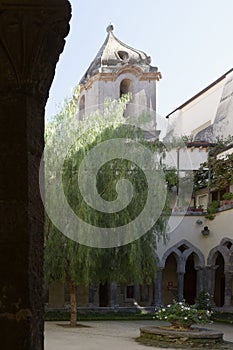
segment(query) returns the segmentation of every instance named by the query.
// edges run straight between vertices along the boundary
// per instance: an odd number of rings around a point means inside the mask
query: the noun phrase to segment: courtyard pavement
[[[46,322],[45,327],[45,350],[98,350],[102,349],[117,350],[145,350],[151,349],[148,347],[135,342],[135,338],[139,336],[140,330],[139,332],[140,327],[164,324],[158,321],[94,321],[92,322],[80,322],[81,327],[75,328],[64,327],[61,325],[68,324],[68,322]],[[224,333],[224,340],[233,342],[233,325],[218,323],[217,324],[205,325],[204,328],[216,329]],[[153,347],[154,350],[162,348]]]

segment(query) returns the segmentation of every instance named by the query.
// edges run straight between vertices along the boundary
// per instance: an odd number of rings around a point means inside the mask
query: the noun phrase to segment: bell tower
[[[80,82],[80,95],[78,100],[79,110],[79,119],[82,119],[86,111],[94,111],[108,99],[118,99],[124,94],[131,93],[131,103],[137,106],[156,112],[156,86],[162,75],[158,70],[158,68],[151,65],[151,58],[144,52],[133,48],[122,42],[113,34],[114,28],[111,24],[107,28],[107,36],[102,46],[82,78]]]

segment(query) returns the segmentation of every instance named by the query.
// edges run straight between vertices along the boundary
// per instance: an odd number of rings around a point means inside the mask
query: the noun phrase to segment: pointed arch
[[[203,254],[200,250],[187,240],[183,239],[168,249],[164,254],[161,260],[161,267],[165,268],[164,267],[166,262],[167,257],[172,253],[174,253],[176,258],[179,265],[180,266],[176,266],[181,270],[184,271],[185,263],[189,256],[193,253],[195,254],[195,266],[198,267],[196,266],[204,267],[205,263],[204,255]]]
[[[207,260],[207,264],[210,266],[216,265],[215,264],[216,259],[217,257],[220,252],[223,257],[225,266],[229,266],[232,262],[233,246],[233,240],[229,238],[223,238],[218,246],[215,247],[210,250]]]

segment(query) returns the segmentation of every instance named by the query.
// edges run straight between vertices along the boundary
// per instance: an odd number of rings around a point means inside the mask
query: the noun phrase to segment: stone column
[[[94,284],[92,283],[90,283],[89,288],[89,306],[91,307],[95,306],[95,292],[96,288]]]
[[[67,0],[0,0],[0,140],[0,166],[1,170],[0,201],[1,222],[0,227],[0,314],[1,348],[9,350],[43,350],[43,339],[43,230],[44,220],[43,209],[39,189],[39,167],[44,145],[43,137],[44,131],[44,109],[55,71],[55,66],[64,47],[64,38],[69,32],[70,6]]]
[[[137,303],[139,303],[140,299],[140,290],[139,285],[140,284],[136,283],[134,285],[134,298]]]
[[[119,306],[118,301],[118,297],[117,282],[112,282],[111,285],[110,290],[111,294],[110,299],[111,297],[110,302],[111,307],[117,307]]]
[[[196,295],[195,299],[197,299],[199,295],[200,292],[204,290],[204,267],[196,266],[195,269],[197,272],[197,280],[196,291]]]
[[[184,282],[184,272],[179,272],[177,273],[178,277],[178,301],[182,301],[183,300],[183,296]]]
[[[160,267],[157,272],[157,277],[154,283],[153,290],[153,305],[158,305],[158,306],[162,305],[162,273],[163,271]]]
[[[233,276],[232,272],[225,271],[225,285],[224,302],[224,307],[228,308],[231,307],[232,307],[231,301],[232,295],[232,280]]]
[[[211,307],[215,307],[214,295],[215,291],[215,270],[219,267],[214,265],[210,266],[207,266],[206,268],[205,281],[206,281],[205,285],[205,289],[209,292],[210,296],[210,305]]]

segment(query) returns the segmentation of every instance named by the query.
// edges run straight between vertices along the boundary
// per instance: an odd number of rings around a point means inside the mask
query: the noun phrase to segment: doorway
[[[188,304],[193,305],[195,304],[196,295],[197,281],[197,272],[195,268],[195,258],[194,254],[191,254],[188,258],[186,262],[184,278],[184,286],[183,295],[185,300]]]

